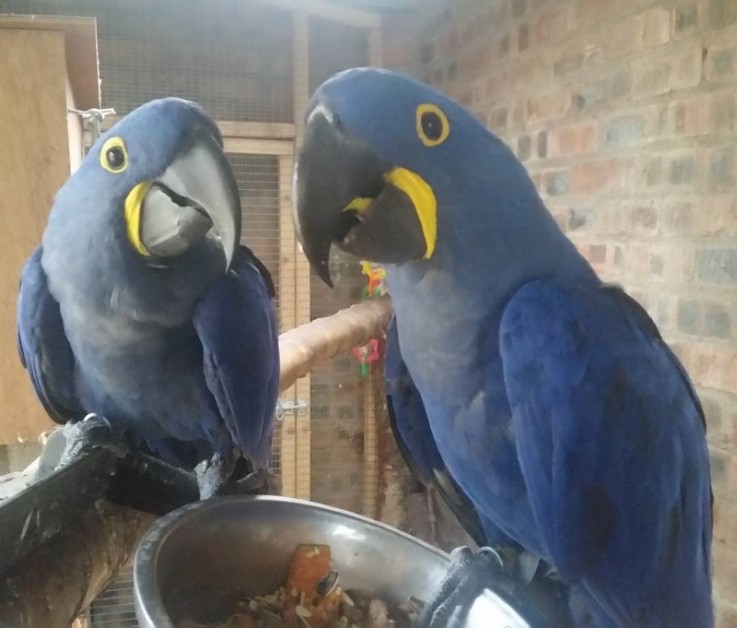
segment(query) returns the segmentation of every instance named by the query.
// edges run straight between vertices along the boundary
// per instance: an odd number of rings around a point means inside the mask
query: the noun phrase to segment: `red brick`
[[[685,1],[680,3],[675,7],[674,20],[674,31],[677,36],[690,32],[698,26],[699,11],[697,5]]]
[[[543,120],[549,120],[561,118],[567,114],[571,107],[571,95],[566,91],[557,88],[557,90],[532,96],[527,100],[527,121],[532,122]]]
[[[631,277],[636,281],[641,281],[650,275],[650,246],[632,241],[627,243],[625,250],[625,273],[627,277]],[[647,303],[641,303],[646,307]]]
[[[561,196],[567,194],[570,189],[570,173],[565,170],[559,170],[546,173],[545,178],[545,193],[552,196]]]
[[[714,505],[714,532],[713,530],[714,541],[718,543],[723,542],[734,544],[737,539],[737,504],[728,501],[724,499],[717,499]]]
[[[702,81],[704,49],[699,45],[695,45],[689,47],[674,57],[672,71],[670,77],[670,87],[674,90],[689,88],[697,86]]]
[[[737,4],[732,0],[710,0],[709,5],[709,15],[710,25],[714,28],[723,28],[725,25],[737,22]]]
[[[642,22],[642,40],[645,48],[651,48],[663,45],[670,41],[672,32],[672,12],[663,8],[657,8],[648,11],[641,16]]]
[[[674,102],[670,106],[670,129],[674,135],[687,137],[706,134],[709,130],[710,124],[709,120],[711,103],[709,95],[699,95],[688,99]]]
[[[626,174],[628,187],[631,191],[638,190],[644,190],[651,191],[664,185],[665,181],[665,172],[664,159],[662,155],[644,153],[636,158],[633,167],[629,168]]]
[[[512,111],[512,124],[516,126],[521,126],[525,124],[528,118],[527,113],[527,108],[525,100],[515,101]]]
[[[563,127],[550,132],[548,148],[550,157],[560,157],[584,154],[592,152],[597,142],[597,124],[593,121],[588,121],[579,124]]]
[[[581,68],[584,60],[584,53],[578,46],[574,46],[563,51],[555,60],[553,67],[555,75],[565,75]]]
[[[629,56],[641,50],[643,45],[642,40],[641,27],[640,23],[635,20],[619,20],[607,27],[607,35],[603,42],[605,58],[610,61],[616,61]]]
[[[707,55],[705,73],[707,82],[719,83],[724,82],[733,83],[737,66],[737,59],[736,40],[737,28],[733,29],[729,29],[729,37],[725,39],[720,38],[716,41],[710,42]]]
[[[488,67],[491,57],[491,46],[488,42],[479,46],[462,55],[459,61],[460,71],[467,77],[473,77]]]
[[[693,342],[688,345],[685,355],[684,365],[689,373],[696,383],[707,388],[737,394],[737,354],[731,349],[722,345],[702,342]]]
[[[508,109],[505,107],[501,107],[491,111],[488,117],[488,125],[491,130],[498,130],[506,128],[508,123]]]
[[[681,285],[693,275],[693,261],[691,249],[680,244],[663,244],[657,243],[650,246],[650,253],[651,253],[649,274],[651,281],[664,282],[677,285]],[[662,260],[662,268],[656,268],[654,263],[655,259]]]
[[[564,9],[562,10],[555,10],[549,11],[540,16],[534,23],[532,29],[534,43],[539,46],[559,39],[565,35],[567,28],[567,17]]]
[[[665,94],[670,90],[670,85],[672,68],[671,61],[664,59],[659,59],[655,61],[646,58],[646,60],[639,62],[636,66],[633,80],[632,93],[636,96],[651,96]]]
[[[606,259],[607,249],[606,245],[597,244],[589,246],[587,258],[592,264],[600,264],[604,263]]]
[[[615,14],[621,3],[617,0],[576,0],[574,9],[576,22],[576,28],[580,29],[591,23],[600,24],[602,16]]]
[[[658,213],[654,201],[634,201],[629,203],[629,208],[627,212],[632,236],[648,236],[655,235],[658,230]]]
[[[614,188],[621,187],[623,176],[622,164],[618,160],[612,159],[588,162],[575,165],[571,171],[571,191],[574,193],[586,194],[590,193],[610,190]]]
[[[612,202],[608,203],[604,202],[603,206],[597,209],[597,233],[607,236],[622,237],[627,236],[630,230],[629,221],[629,214],[626,206],[619,202]]]
[[[385,44],[383,50],[383,61],[385,66],[393,69],[400,68],[405,68],[411,65],[414,61],[415,48],[406,42],[393,42],[389,44]]]
[[[734,237],[737,233],[737,198],[731,193],[725,194],[715,194],[703,198],[699,206],[697,229],[697,235],[704,236],[727,236]]]
[[[498,100],[500,96],[506,92],[505,87],[507,81],[505,72],[498,72],[498,73],[488,77],[486,83],[486,93],[489,98],[493,100]]]
[[[659,222],[662,236],[674,236],[695,235],[698,230],[695,204],[693,199],[678,196],[678,197],[663,199],[660,205],[659,214]]]
[[[720,132],[730,132],[734,130],[736,117],[735,110],[735,97],[733,91],[731,90],[726,93],[715,94],[711,97],[709,117],[710,127],[713,131]]]
[[[736,444],[735,420],[734,413],[731,408],[734,404],[734,397],[725,393],[701,390],[699,394],[706,418],[707,424],[707,434],[710,446],[728,450]],[[737,516],[735,517],[735,526],[737,529]],[[737,513],[737,504],[735,510],[735,516]],[[732,538],[737,539],[737,534]]]
[[[551,69],[547,60],[543,57],[524,57],[512,68],[506,89],[511,90],[521,88],[527,88],[531,85],[544,82],[551,76]]]

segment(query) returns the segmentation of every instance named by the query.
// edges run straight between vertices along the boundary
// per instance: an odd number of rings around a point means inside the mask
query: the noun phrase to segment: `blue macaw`
[[[448,473],[472,503],[480,519],[553,568],[566,587],[575,626],[705,628],[712,626],[711,579],[712,501],[704,415],[689,378],[645,311],[620,289],[603,283],[550,216],[525,170],[508,148],[460,105],[431,88],[399,74],[378,69],[353,69],[332,77],[317,90],[309,106],[295,173],[295,221],[305,253],[318,274],[330,285],[328,259],[333,243],[358,257],[384,264],[396,318],[399,353],[423,402],[435,446]],[[447,625],[450,600],[433,599],[424,617],[430,625]],[[459,603],[458,586],[441,588]],[[473,578],[464,578],[465,587],[478,586]]]
[[[390,425],[400,453],[415,479],[427,487],[432,487],[441,497],[466,532],[478,546],[492,545],[498,554],[503,554],[507,573],[511,573],[522,587],[509,582],[507,588],[513,591],[513,603],[533,609],[537,617],[545,617],[560,626],[570,623],[570,616],[566,606],[561,604],[566,595],[558,580],[549,578],[550,566],[531,555],[487,519],[482,520],[474,505],[449,473],[435,443],[421,396],[403,360],[399,346],[396,318],[392,317],[386,331],[385,381],[387,408]]]
[[[241,215],[239,191],[222,149],[222,138],[213,120],[197,104],[174,97],[151,101],[128,114],[97,140],[79,167],[58,192],[39,248],[31,255],[22,272],[17,318],[19,352],[38,396],[50,416],[59,423],[73,422],[81,429],[72,440],[77,452],[90,445],[88,435],[103,433],[88,427],[103,422],[116,436],[187,469],[197,466],[202,497],[224,490],[235,466],[243,459],[262,472],[268,465],[279,377],[278,345],[273,286],[269,273],[250,250],[240,245]],[[96,415],[95,422],[79,420],[87,414]]]

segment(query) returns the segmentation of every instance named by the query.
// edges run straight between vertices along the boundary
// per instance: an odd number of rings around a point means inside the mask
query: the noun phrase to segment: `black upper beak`
[[[351,137],[344,131],[338,117],[321,103],[317,103],[308,116],[302,145],[297,156],[294,186],[297,231],[305,253],[312,266],[323,280],[332,287],[328,264],[332,242],[361,259],[389,264],[422,258],[427,253],[428,246],[410,189],[402,185],[394,175],[402,169],[381,159],[366,144]],[[405,175],[416,176],[404,170]]]
[[[306,256],[314,269],[323,280],[332,287],[328,264],[332,242],[341,239],[350,227],[350,217],[342,211],[356,196],[370,196],[380,184],[387,166],[362,144],[351,140],[343,133],[339,120],[319,103],[309,115],[304,131],[303,141],[297,155],[294,179],[295,221],[299,238]]]
[[[241,228],[241,213],[240,196],[235,178],[221,146],[208,129],[198,128],[193,133],[184,147],[160,177],[153,181],[143,201],[141,211],[141,242],[154,258],[170,258],[181,254],[206,236],[215,239],[221,247],[228,267],[240,238]]]

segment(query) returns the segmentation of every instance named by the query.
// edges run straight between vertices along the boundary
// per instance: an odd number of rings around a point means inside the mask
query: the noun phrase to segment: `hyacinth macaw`
[[[353,68],[330,79],[317,89],[307,111],[304,137],[295,166],[295,219],[303,249],[317,273],[330,285],[329,254],[333,243],[363,259],[383,264],[396,318],[398,351],[424,406],[433,440],[444,468],[474,506],[492,547],[508,538],[526,553],[551,566],[566,588],[571,613],[576,626],[664,628],[705,628],[713,625],[711,582],[712,497],[703,411],[689,378],[645,311],[619,288],[604,284],[557,226],[525,170],[505,144],[461,106],[430,87],[390,71]],[[444,626],[478,591],[483,570],[476,568],[488,552],[469,558],[465,552],[425,612],[425,625]]]
[[[184,468],[197,467],[202,497],[223,491],[237,462],[245,458],[253,469],[266,470],[269,459],[279,375],[277,331],[271,277],[251,251],[241,245],[241,205],[236,182],[223,151],[222,138],[213,120],[197,104],[172,97],[150,101],[128,114],[97,140],[77,170],[58,192],[40,245],[30,257],[22,272],[17,314],[19,351],[37,394],[50,416],[59,423],[74,422],[76,430],[66,448],[69,454],[117,437]]]

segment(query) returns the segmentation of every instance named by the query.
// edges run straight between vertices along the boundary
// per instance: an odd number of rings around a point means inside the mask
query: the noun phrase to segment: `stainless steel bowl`
[[[136,611],[139,623],[143,628],[171,628],[186,617],[202,623],[223,620],[243,597],[273,592],[285,582],[289,563],[296,545],[305,543],[326,544],[331,547],[334,568],[340,573],[340,586],[370,591],[393,604],[404,602],[411,596],[426,600],[441,582],[450,564],[449,555],[398,530],[352,513],[307,501],[271,496],[217,498],[188,505],[158,520],[142,539],[135,557],[134,578]],[[487,591],[474,602],[466,628],[529,628],[529,624],[509,605],[493,592]]]

